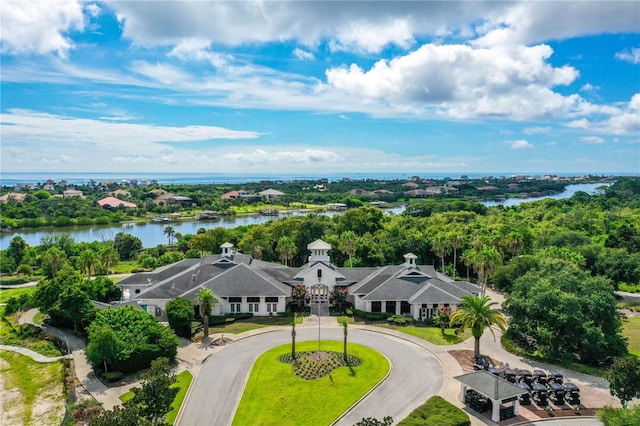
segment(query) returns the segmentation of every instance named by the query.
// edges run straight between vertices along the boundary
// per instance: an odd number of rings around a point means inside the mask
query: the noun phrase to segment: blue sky
[[[1,9],[1,164],[3,172],[194,172],[257,174],[367,172],[401,172],[640,173],[640,1],[563,1],[549,2],[445,1],[373,2],[304,1],[222,2],[200,1],[106,1],[102,2],[3,0]]]

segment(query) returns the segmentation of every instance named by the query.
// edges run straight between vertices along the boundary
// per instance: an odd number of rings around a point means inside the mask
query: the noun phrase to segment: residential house
[[[99,206],[106,209],[115,209],[119,207],[135,209],[137,206],[135,203],[124,201],[114,197],[107,197],[98,201]]]
[[[78,190],[72,189],[68,189],[62,192],[63,197],[83,197],[83,192]]]
[[[274,189],[265,189],[267,190],[260,191],[258,194],[264,198],[268,200],[281,197],[285,195],[286,194],[282,192]]]
[[[10,192],[1,196],[0,197],[0,203],[4,203],[13,200],[17,202],[21,202],[22,201],[26,198],[26,194],[22,193],[12,192]]]
[[[163,317],[166,303],[176,297],[187,297],[197,309],[197,294],[202,289],[209,289],[221,299],[214,304],[213,315],[246,312],[264,316],[283,311],[292,300],[291,291],[296,284],[307,287],[311,303],[331,304],[330,296],[336,287],[347,289],[351,303],[358,309],[374,312],[388,312],[420,319],[435,317],[437,308],[445,306],[456,309],[462,296],[479,293],[480,287],[464,281],[456,281],[436,271],[432,265],[416,265],[417,256],[410,253],[406,254],[404,264],[381,267],[366,267],[342,268],[332,264],[329,255],[332,246],[321,240],[317,240],[306,246],[310,253],[308,263],[298,268],[257,260],[248,255],[235,252],[231,243],[221,244],[222,254],[208,255],[200,259],[187,259],[148,273],[137,273],[117,283],[123,288],[123,299],[136,301],[153,314]]]

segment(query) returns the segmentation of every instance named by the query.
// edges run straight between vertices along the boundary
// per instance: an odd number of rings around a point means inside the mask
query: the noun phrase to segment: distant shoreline
[[[0,185],[10,187],[19,184],[34,184],[43,183],[50,179],[56,182],[63,180],[72,185],[86,184],[89,180],[102,181],[120,181],[125,180],[129,182],[133,180],[150,182],[155,181],[160,185],[203,184],[234,184],[255,183],[263,181],[316,181],[325,179],[332,182],[348,179],[356,181],[363,180],[378,180],[382,181],[409,180],[413,175],[424,179],[442,180],[447,179],[457,180],[466,178],[470,179],[511,177],[516,176],[533,177],[554,176],[560,178],[597,177],[635,176],[639,173],[558,173],[478,172],[457,172],[453,173],[443,172],[436,173],[432,172],[387,172],[355,173],[351,172],[307,175],[293,174],[259,174],[261,175],[218,173],[173,173],[119,172],[115,173],[75,172],[6,172],[0,174]]]

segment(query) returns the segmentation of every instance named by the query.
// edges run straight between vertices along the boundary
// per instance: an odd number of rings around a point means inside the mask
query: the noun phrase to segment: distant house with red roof
[[[119,207],[130,208],[137,208],[137,205],[135,203],[124,201],[114,197],[107,197],[98,201],[98,203],[102,208],[111,209],[115,209]]]
[[[483,186],[475,188],[480,191],[493,191],[498,190],[498,188],[494,186]]]
[[[247,194],[247,192],[243,190],[235,190],[226,193],[220,196],[220,199],[236,199],[241,197],[242,196]]]

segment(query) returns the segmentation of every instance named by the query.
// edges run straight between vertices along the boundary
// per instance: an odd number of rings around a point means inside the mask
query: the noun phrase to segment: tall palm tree
[[[479,276],[482,276],[481,283],[481,296],[485,296],[487,286],[489,278],[493,276],[498,268],[502,263],[502,257],[496,248],[489,246],[491,247],[484,247],[478,252],[475,265],[478,270]]]
[[[171,245],[172,243],[173,238],[176,232],[174,228],[171,226],[166,226],[163,231],[164,234],[167,235],[168,239],[168,244]]]
[[[81,270],[85,270],[87,272],[87,276],[91,276],[92,271],[94,270],[97,265],[99,261],[99,257],[97,253],[93,250],[87,249],[80,253],[79,259]]]
[[[43,258],[44,262],[50,264],[49,273],[51,278],[55,278],[57,275],[61,265],[63,264],[66,259],[66,253],[59,248],[54,246],[50,248],[44,253]]]
[[[444,272],[444,263],[446,255],[450,252],[452,248],[451,243],[449,239],[447,234],[443,232],[437,232],[430,240],[432,249],[437,255],[441,260],[441,272],[445,273]]]
[[[461,303],[456,311],[451,315],[450,322],[450,326],[459,325],[462,331],[470,329],[475,340],[474,345],[474,356],[480,355],[480,339],[484,332],[485,328],[489,328],[495,339],[495,335],[491,327],[496,325],[504,332],[507,327],[506,319],[501,312],[493,307],[498,302],[491,301],[488,296],[481,297],[473,295],[466,295],[461,298]]]
[[[106,269],[106,275],[108,279],[110,267],[115,264],[119,261],[119,257],[118,253],[113,246],[109,245],[104,248],[100,253],[102,263]]]
[[[276,247],[276,251],[283,262],[288,266],[290,260],[296,255],[297,249],[295,243],[289,236],[284,236],[279,239]]]
[[[340,324],[342,325],[343,329],[343,334],[344,338],[343,349],[344,360],[347,365],[349,364],[348,357],[347,343],[348,333],[348,323],[346,319],[346,318],[342,320]]]
[[[213,304],[215,300],[220,300],[218,296],[209,289],[201,289],[198,293],[196,300],[200,303],[201,307],[201,313],[203,317],[204,331],[204,337],[208,337],[209,331],[209,318],[211,314]]]
[[[457,257],[458,249],[464,247],[465,241],[464,235],[462,235],[462,227],[457,227],[447,234],[453,251],[453,280],[456,276],[457,262]]]
[[[352,257],[357,247],[357,236],[354,231],[344,231],[340,236],[338,249],[342,252],[348,255],[349,259],[349,267],[353,267],[352,261]]]
[[[294,315],[292,322],[292,329],[291,333],[292,341],[291,351],[292,359],[292,363],[295,363],[296,357],[295,338],[296,340],[295,321],[295,317]]]

